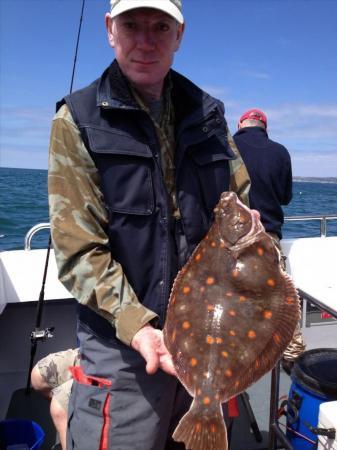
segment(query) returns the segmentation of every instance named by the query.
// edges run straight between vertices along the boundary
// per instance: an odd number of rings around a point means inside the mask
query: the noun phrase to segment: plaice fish
[[[209,231],[175,279],[170,298],[164,330],[164,341],[172,357],[178,378],[194,399],[189,410],[181,420],[173,435],[174,440],[184,442],[187,450],[228,450],[227,433],[220,405],[243,391],[273,367],[281,356],[291,339],[300,314],[298,295],[290,277],[281,269],[279,252],[255,214],[241,203],[233,192],[224,192],[214,211],[214,222]]]

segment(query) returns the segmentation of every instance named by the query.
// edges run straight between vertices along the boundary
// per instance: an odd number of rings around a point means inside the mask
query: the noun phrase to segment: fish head
[[[223,192],[221,195],[220,200],[214,210],[215,218],[215,222],[218,226],[219,232],[223,241],[229,245],[234,245],[244,237],[254,235],[263,228],[259,220],[258,212],[256,214],[242,203],[234,192]]]

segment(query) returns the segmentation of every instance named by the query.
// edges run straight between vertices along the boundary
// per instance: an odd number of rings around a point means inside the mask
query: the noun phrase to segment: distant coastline
[[[337,184],[337,177],[308,177],[294,176],[293,179],[293,181],[297,182],[316,183],[324,183]]]

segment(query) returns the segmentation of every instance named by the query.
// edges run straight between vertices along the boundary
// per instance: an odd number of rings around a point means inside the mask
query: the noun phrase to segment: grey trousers
[[[175,443],[170,437],[183,414],[189,409],[191,398],[177,379],[159,370],[155,375],[146,375],[144,359],[136,352],[116,339],[107,343],[80,326],[78,335],[81,343],[81,366],[86,376],[98,377],[112,382],[110,387],[96,381],[89,384],[82,381],[74,381],[68,411],[67,450],[145,450],[184,449],[184,445]],[[102,443],[102,429],[108,438]]]

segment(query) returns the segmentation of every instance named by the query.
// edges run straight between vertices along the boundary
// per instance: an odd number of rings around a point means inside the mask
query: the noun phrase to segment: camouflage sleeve
[[[229,129],[226,123],[226,127],[227,137],[228,143],[236,158],[232,160],[229,160],[230,172],[230,183],[229,190],[234,191],[245,205],[249,207],[249,192],[251,185],[251,180],[244,162],[232,136]]]
[[[144,307],[138,300],[123,271],[121,265],[112,259],[106,232],[108,220],[99,181],[99,176],[95,165],[83,143],[78,129],[73,120],[68,108],[64,104],[53,119],[50,142],[48,184],[50,216],[52,237],[60,280],[76,299],[82,304],[86,305],[105,318],[116,328],[117,337],[129,346],[135,333],[144,325],[156,317],[154,312]]]

